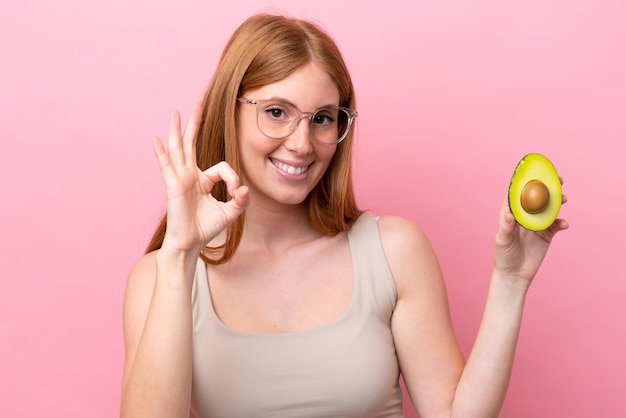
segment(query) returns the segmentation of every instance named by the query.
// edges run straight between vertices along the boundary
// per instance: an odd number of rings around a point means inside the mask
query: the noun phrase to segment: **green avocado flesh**
[[[559,176],[553,164],[544,155],[532,153],[523,157],[518,164],[510,181],[508,197],[509,206],[518,224],[529,230],[538,231],[548,229],[556,219],[560,210],[562,202],[562,191]]]

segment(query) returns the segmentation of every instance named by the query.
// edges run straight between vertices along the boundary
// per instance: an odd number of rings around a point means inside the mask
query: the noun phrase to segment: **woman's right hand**
[[[167,202],[167,229],[162,247],[180,253],[198,252],[220,233],[244,211],[249,203],[248,187],[242,185],[239,177],[229,164],[221,162],[203,171],[199,169],[196,160],[196,139],[202,111],[201,106],[196,103],[183,134],[181,134],[180,115],[176,112],[171,112],[168,146],[166,150],[160,139],[153,137],[153,145],[166,190]],[[220,181],[224,181],[231,199],[226,202],[222,202],[214,198],[211,193],[212,187]]]

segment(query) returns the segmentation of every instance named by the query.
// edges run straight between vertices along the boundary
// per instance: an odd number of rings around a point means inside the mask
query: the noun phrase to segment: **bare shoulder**
[[[384,247],[394,251],[401,250],[408,245],[417,246],[427,245],[430,246],[427,236],[421,228],[411,220],[398,216],[381,216],[378,220],[379,228]]]
[[[409,287],[415,287],[417,280],[437,281],[441,280],[441,272],[437,258],[429,239],[423,230],[416,224],[410,220],[399,216],[385,216],[379,218],[379,227],[382,245],[399,292]]]
[[[153,288],[156,278],[156,255],[157,251],[153,251],[140,257],[131,268],[127,279],[125,299],[134,298],[137,291],[141,294],[145,293],[144,290]]]
[[[134,330],[143,329],[143,324],[152,296],[156,279],[156,251],[144,255],[136,261],[130,270],[127,280],[124,299],[124,327],[128,338]]]

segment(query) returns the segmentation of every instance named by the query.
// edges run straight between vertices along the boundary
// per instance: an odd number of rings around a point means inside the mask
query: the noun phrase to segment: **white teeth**
[[[308,166],[297,167],[286,164],[283,163],[278,161],[274,161],[275,166],[281,170],[282,171],[290,175],[298,175],[303,173],[307,171],[308,167]]]

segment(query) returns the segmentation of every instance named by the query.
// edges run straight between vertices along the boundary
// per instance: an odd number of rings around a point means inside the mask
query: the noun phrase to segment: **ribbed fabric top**
[[[204,261],[199,260],[192,294],[193,302],[193,377],[192,416],[204,418],[287,418],[322,417],[363,418],[402,417],[401,391],[399,385],[399,367],[391,332],[391,318],[396,299],[394,281],[383,252],[376,219],[370,213],[364,213],[347,233],[352,256],[354,281],[351,305],[337,320],[322,326],[297,332],[280,334],[259,334],[239,332],[228,327],[219,319],[213,308]]]

